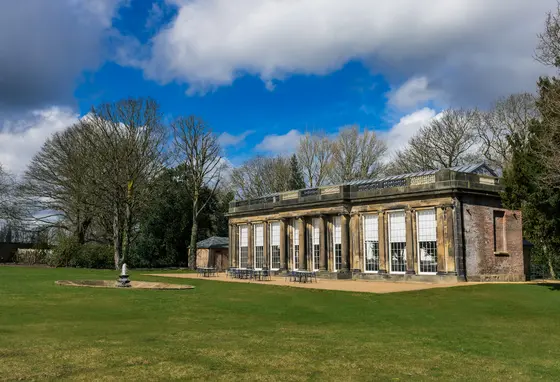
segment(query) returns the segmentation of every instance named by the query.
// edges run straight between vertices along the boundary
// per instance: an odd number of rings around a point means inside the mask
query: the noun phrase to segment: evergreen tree
[[[305,183],[302,172],[297,159],[297,155],[293,154],[290,160],[290,172],[289,185],[289,189],[296,190],[305,188]]]
[[[512,158],[510,164],[505,168],[503,176],[503,183],[505,187],[502,197],[505,208],[522,210],[524,234],[535,246],[536,251],[540,254],[548,266],[551,277],[556,278],[556,270],[559,264],[560,224],[560,194],[558,189],[544,182],[546,175],[546,158],[542,154],[544,142],[549,140],[560,120],[560,116],[552,112],[548,106],[552,102],[559,102],[550,98],[559,96],[560,83],[555,79],[542,78],[539,82],[539,99],[536,104],[543,118],[539,120],[534,120],[530,123],[528,136],[525,140],[520,134],[514,134],[508,138],[512,151]]]

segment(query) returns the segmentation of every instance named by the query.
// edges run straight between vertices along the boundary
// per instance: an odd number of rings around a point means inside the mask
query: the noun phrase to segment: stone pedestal
[[[117,287],[131,287],[130,283],[129,276],[128,274],[121,274],[118,279],[117,282]]]

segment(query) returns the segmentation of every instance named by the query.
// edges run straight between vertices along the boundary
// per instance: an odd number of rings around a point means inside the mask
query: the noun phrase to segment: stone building
[[[229,242],[228,238],[213,236],[197,243],[197,256],[196,263],[197,267],[215,267],[218,271],[222,271],[228,268],[229,261],[228,254],[228,246]]]
[[[525,280],[527,259],[523,256],[522,217],[520,212],[502,209],[499,193],[502,188],[500,180],[492,170],[484,164],[477,164],[362,181],[352,181],[344,184],[278,193],[254,199],[231,202],[229,210],[230,267],[266,267],[279,272],[302,269],[318,271],[320,277],[403,280],[444,281],[461,281]]]

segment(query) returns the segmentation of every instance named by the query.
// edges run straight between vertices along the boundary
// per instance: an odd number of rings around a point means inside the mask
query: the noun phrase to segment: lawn
[[[116,272],[84,270],[0,267],[0,380],[179,380],[194,379],[217,380],[465,380],[560,380],[560,290],[540,285],[483,285],[378,295],[196,280],[172,279],[173,283],[188,283],[196,286],[195,290],[163,291],[81,288],[57,286],[54,281],[60,279],[115,279]],[[156,280],[131,271],[132,279]]]

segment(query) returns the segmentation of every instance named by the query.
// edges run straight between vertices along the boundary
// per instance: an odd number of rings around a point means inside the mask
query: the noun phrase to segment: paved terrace
[[[274,285],[279,286],[326,290],[333,290],[355,292],[376,293],[378,294],[422,290],[436,288],[445,288],[459,286],[468,286],[482,284],[488,285],[490,283],[485,283],[471,282],[467,283],[455,282],[451,283],[401,282],[350,280],[339,280],[319,279],[318,282],[308,283],[304,283],[290,282],[282,276],[272,276],[272,280],[266,281],[243,280],[226,277],[224,273],[220,273],[214,277],[202,277],[196,274],[190,273],[182,273],[172,274],[172,273],[158,274],[150,273],[142,275],[161,277],[195,279],[213,281],[245,283],[250,283],[264,285]]]

